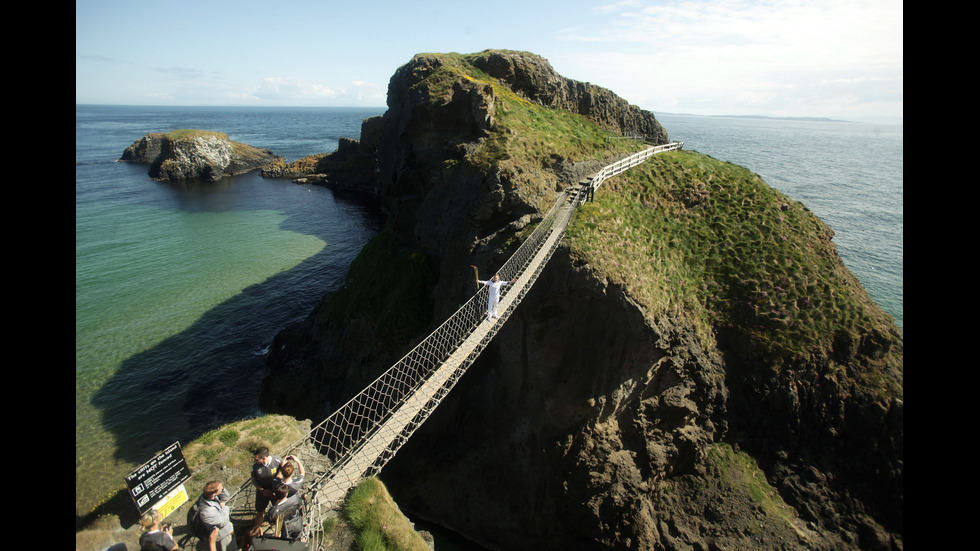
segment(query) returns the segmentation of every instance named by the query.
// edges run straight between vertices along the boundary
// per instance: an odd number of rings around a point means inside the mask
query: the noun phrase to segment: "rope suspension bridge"
[[[312,550],[322,549],[324,537],[321,526],[328,513],[342,503],[348,492],[362,480],[377,474],[438,406],[497,333],[534,284],[561,241],[575,208],[590,198],[605,180],[642,163],[655,154],[681,149],[684,142],[674,142],[646,149],[605,167],[593,177],[558,194],[554,205],[520,247],[497,271],[502,279],[517,280],[502,289],[498,310],[501,316],[497,319],[487,317],[488,286],[482,286],[473,296],[415,347],[358,394],[313,428],[306,436],[286,448],[282,455],[295,455],[305,467],[304,488],[304,529],[300,538]],[[233,494],[228,502],[235,526],[251,527],[255,516],[255,486],[248,480]]]

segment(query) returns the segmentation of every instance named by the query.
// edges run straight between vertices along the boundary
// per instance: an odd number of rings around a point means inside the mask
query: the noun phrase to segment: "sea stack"
[[[592,202],[580,205],[562,243],[522,302],[458,384],[379,475],[409,515],[440,524],[492,549],[902,549],[904,460],[903,333],[839,259],[830,228],[806,208],[741,167],[686,150],[662,153],[604,183]],[[328,295],[307,319],[283,330],[272,345],[261,400],[262,408],[317,421],[371,382],[473,294],[473,265],[489,275],[509,257],[562,191],[623,156],[668,139],[653,115],[596,86],[564,79],[536,54],[496,50],[469,54],[419,54],[394,73],[377,149],[380,197],[390,217],[386,228],[353,262],[345,286]],[[623,138],[643,134],[646,143]]]
[[[170,181],[197,180],[212,182],[227,177],[245,173],[262,168],[279,159],[272,151],[229,140],[227,134],[220,132],[184,129],[166,133],[151,133],[138,140],[123,152],[120,161],[150,165],[148,173],[152,179]]]

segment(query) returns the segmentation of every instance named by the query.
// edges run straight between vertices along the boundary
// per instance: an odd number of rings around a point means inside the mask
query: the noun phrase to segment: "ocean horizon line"
[[[350,110],[387,110],[388,106],[350,105],[238,105],[233,104],[221,105],[184,105],[162,104],[126,104],[104,103],[75,103],[76,107],[108,107],[198,109],[279,109],[286,110],[290,109],[311,110],[325,109]],[[653,110],[648,110],[658,115],[750,119],[769,120],[779,120],[805,122],[823,122],[869,124],[885,124],[903,126],[905,118],[890,116],[874,116],[856,117],[852,119],[844,118],[805,116],[782,116],[758,114],[712,114],[682,113]]]

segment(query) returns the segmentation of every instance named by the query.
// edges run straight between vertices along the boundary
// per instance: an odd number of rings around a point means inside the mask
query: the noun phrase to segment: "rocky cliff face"
[[[505,83],[517,94],[543,106],[580,114],[606,128],[624,135],[643,135],[655,143],[667,143],[667,133],[651,113],[627,102],[606,88],[565,78],[558,74],[544,58],[530,53],[509,51],[485,51],[472,60],[473,65]]]
[[[725,434],[727,393],[723,363],[717,352],[703,350],[683,321],[666,318],[652,327],[628,295],[574,262],[565,248],[559,250],[531,291],[491,345],[432,418],[393,461],[386,477],[394,482],[403,507],[443,523],[494,549],[654,549],[672,537],[676,516],[661,509],[665,482],[684,475],[698,476],[711,443]]]
[[[171,133],[151,133],[138,140],[124,151],[120,160],[130,162],[151,165],[148,172],[151,178],[158,180],[185,180],[198,179],[206,181],[215,181],[224,177],[246,173],[260,168],[278,159],[271,151],[228,140],[227,135],[217,132],[193,131],[176,131]]]
[[[379,116],[366,119],[362,122],[360,140],[344,137],[340,138],[337,150],[333,152],[311,155],[288,164],[282,159],[278,159],[262,169],[261,176],[268,178],[288,178],[297,183],[309,183],[343,190],[352,191],[378,196],[380,192],[377,170],[377,151],[380,134],[382,118]]]
[[[444,402],[381,474],[404,509],[457,531],[493,549],[878,549],[902,547],[903,421],[900,332],[887,326],[855,337],[842,333],[832,345],[777,365],[757,346],[750,353],[719,323],[717,344],[707,345],[685,311],[651,312],[627,287],[592,266],[572,249],[563,245],[496,338]],[[513,52],[485,52],[466,56],[462,74],[459,56],[419,55],[393,75],[378,145],[379,192],[390,214],[390,248],[424,258],[432,276],[424,287],[431,309],[422,322],[438,322],[472,294],[472,263],[493,271],[516,247],[516,234],[538,219],[557,191],[611,160],[594,151],[520,157],[533,143],[507,148],[530,130],[512,122],[520,102],[575,111],[603,128],[667,137],[654,118],[599,88],[562,79],[537,55]],[[264,408],[319,420],[325,403],[339,404],[386,368],[421,335],[380,341],[382,308],[329,317],[336,301],[328,296],[309,319],[280,333],[273,346],[262,398]],[[404,276],[405,264],[378,261],[370,269]],[[354,289],[365,270],[359,270],[347,284]],[[888,385],[868,385],[872,379],[888,379]]]

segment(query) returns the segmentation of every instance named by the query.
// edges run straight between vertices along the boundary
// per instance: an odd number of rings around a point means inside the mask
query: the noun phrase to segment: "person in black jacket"
[[[255,451],[251,479],[256,490],[256,496],[255,507],[257,513],[262,513],[266,508],[273,494],[273,483],[277,473],[282,464],[282,457],[271,455],[267,447],[261,447]]]
[[[179,548],[173,538],[173,528],[168,524],[161,527],[160,523],[162,519],[158,510],[152,510],[141,516],[140,525],[143,532],[139,537],[140,551],[174,551]]]

